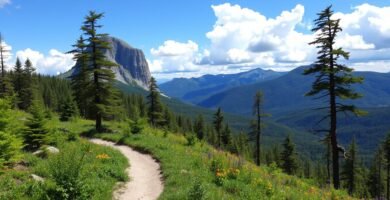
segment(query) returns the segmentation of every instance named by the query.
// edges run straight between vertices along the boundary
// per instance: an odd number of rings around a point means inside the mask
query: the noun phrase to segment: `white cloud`
[[[2,8],[6,5],[9,4],[11,4],[11,0],[0,0],[0,8]]]
[[[190,40],[185,43],[175,42],[177,41],[168,40],[163,44],[156,49],[152,48],[151,53],[154,57],[153,61],[148,61],[151,71],[151,72],[158,73],[181,72],[195,71],[198,70],[199,66],[195,64],[198,56],[198,45],[194,42]]]
[[[314,33],[299,31],[299,30],[312,28],[312,23],[308,23],[304,18],[305,8],[299,4],[289,11],[284,11],[278,16],[274,18],[268,18],[264,15],[256,11],[236,5],[226,3],[224,4],[211,6],[216,18],[215,24],[206,35],[210,42],[205,49],[199,49],[195,42],[180,43],[171,40],[167,41],[161,46],[150,51],[155,59],[150,63],[154,72],[166,78],[170,76],[174,77],[181,76],[196,76],[209,73],[231,73],[238,69],[248,69],[255,67],[285,71],[301,65],[309,64],[315,61],[317,50],[314,46],[308,44],[315,39]],[[368,4],[363,4],[353,8],[350,12],[335,13],[334,18],[340,18],[343,30],[337,38],[336,45],[342,47],[350,52],[351,59],[346,62],[349,66],[356,67],[356,70],[387,71],[390,66],[390,24],[388,20],[390,16],[390,7],[379,7]]]
[[[10,62],[12,58],[12,52],[11,54],[12,49],[13,48],[4,41],[3,40],[1,45],[3,48],[3,57],[6,67],[7,70],[11,69],[12,64]]]
[[[21,51],[17,51],[16,53],[16,57],[20,58],[23,63],[28,57],[32,63],[35,68],[36,68],[38,73],[52,75],[56,75],[60,73],[65,72],[71,68],[76,63],[73,59],[73,55],[71,54],[65,54],[55,49],[51,49],[48,54],[49,55],[45,55],[37,51],[36,51],[29,48],[26,49]]]

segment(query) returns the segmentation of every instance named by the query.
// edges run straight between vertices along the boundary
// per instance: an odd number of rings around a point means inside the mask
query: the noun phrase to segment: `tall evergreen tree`
[[[13,84],[14,90],[17,95],[19,99],[17,100],[20,100],[20,96],[23,86],[23,69],[22,64],[19,58],[17,58],[16,61],[13,73]]]
[[[367,186],[371,196],[377,199],[381,199],[382,195],[384,191],[384,183],[383,179],[384,177],[384,173],[382,169],[384,165],[384,162],[383,147],[381,144],[377,150],[371,164],[370,170],[367,182]]]
[[[231,148],[232,142],[232,132],[228,124],[225,124],[225,125],[222,132],[221,137],[221,139],[223,146],[229,150],[231,150],[228,148]]]
[[[296,173],[298,167],[296,155],[295,145],[292,141],[289,135],[288,135],[285,140],[283,144],[283,150],[281,154],[282,168],[284,172],[291,175]]]
[[[217,144],[218,148],[221,148],[221,137],[223,125],[223,122],[224,118],[220,107],[219,107],[214,115],[214,121],[213,121],[215,132],[216,130],[217,138]]]
[[[150,81],[149,91],[149,95],[147,96],[149,108],[148,106],[148,118],[149,122],[151,125],[156,127],[161,125],[162,121],[163,111],[163,107],[160,98],[160,92],[159,92],[156,80],[155,80],[153,76]]]
[[[202,114],[199,114],[196,119],[194,126],[194,130],[196,134],[198,139],[201,140],[203,140],[205,136],[205,126],[203,116]]]
[[[82,27],[81,28],[84,32],[87,41],[86,48],[89,49],[88,54],[88,64],[87,69],[91,69],[91,75],[90,90],[93,95],[92,112],[95,119],[95,129],[99,132],[103,130],[102,121],[103,117],[109,117],[114,115],[116,106],[118,103],[118,93],[113,86],[115,75],[112,70],[117,64],[107,59],[103,53],[111,48],[106,39],[108,34],[97,33],[97,29],[103,27],[97,23],[104,15],[101,13],[97,13],[91,10],[86,17]]]
[[[386,171],[386,198],[389,199],[390,199],[390,132],[387,136],[385,141],[383,145],[384,155],[385,159]]]
[[[328,113],[327,118],[330,117],[329,132],[331,141],[332,149],[333,184],[336,189],[340,189],[339,166],[339,151],[336,131],[337,127],[337,112],[352,112],[358,114],[362,113],[353,105],[346,105],[339,102],[340,99],[356,99],[362,96],[354,91],[349,86],[353,84],[362,82],[364,78],[358,77],[353,77],[352,74],[353,69],[338,63],[339,58],[349,59],[349,53],[340,48],[335,49],[334,45],[337,34],[342,31],[339,19],[332,19],[333,12],[330,6],[318,14],[318,18],[314,21],[316,26],[311,31],[318,33],[316,40],[309,44],[314,45],[319,48],[317,62],[304,72],[305,75],[315,74],[316,78],[312,86],[312,90],[306,94],[308,96],[319,95],[319,98],[328,98],[328,105],[322,109],[327,109]]]
[[[28,109],[32,104],[32,102],[34,98],[34,94],[36,91],[36,81],[34,77],[35,71],[35,69],[32,64],[30,60],[27,58],[24,65],[24,69],[22,71],[21,80],[19,80],[21,84],[21,86],[19,94],[19,108],[24,110],[28,110]],[[18,76],[16,70],[19,66],[15,66],[15,76]]]
[[[357,181],[359,174],[360,170],[359,166],[357,162],[357,150],[355,138],[353,138],[353,140],[346,154],[346,158],[344,164],[342,173],[342,177],[345,182],[346,187],[348,192],[350,195],[354,194],[358,180]]]
[[[83,37],[81,35],[74,46],[75,49],[69,52],[74,54],[74,59],[77,63],[78,71],[71,76],[71,84],[74,98],[77,103],[78,108],[82,117],[88,118],[88,110],[90,102],[92,102],[90,89],[91,77],[91,71],[88,67],[89,56],[86,48],[87,46]]]
[[[259,91],[255,94],[253,108],[253,114],[255,117],[253,127],[256,139],[256,150],[255,154],[256,158],[256,163],[259,167],[260,165],[261,145],[261,141],[262,125],[262,118],[266,116],[263,112],[262,110],[263,100],[263,93]]]
[[[9,76],[7,75],[5,61],[8,57],[9,48],[8,50],[6,46],[5,46],[2,35],[0,32],[0,68],[1,72],[0,79],[0,97],[12,97],[13,95],[13,89],[10,80]]]

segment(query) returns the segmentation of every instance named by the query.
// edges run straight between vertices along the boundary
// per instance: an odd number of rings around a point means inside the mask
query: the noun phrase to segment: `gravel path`
[[[155,200],[159,197],[163,190],[163,185],[160,168],[159,164],[149,155],[138,152],[127,146],[120,145],[116,145],[115,143],[99,139],[90,139],[91,142],[96,144],[108,146],[112,147],[119,150],[129,161],[131,166],[125,170],[130,178],[130,181],[125,183],[124,185],[114,192],[114,200]]]

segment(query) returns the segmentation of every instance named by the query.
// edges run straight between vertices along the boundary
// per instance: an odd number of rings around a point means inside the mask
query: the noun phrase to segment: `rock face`
[[[110,43],[111,47],[105,54],[109,60],[116,62],[120,66],[114,69],[115,74],[117,80],[129,84],[133,84],[135,83],[140,86],[146,89],[148,88],[149,83],[151,76],[149,69],[149,67],[142,50],[134,48],[122,40],[112,37],[107,37],[107,41]]]
[[[113,72],[114,70],[116,80],[117,80],[126,84],[133,85],[135,84],[145,89],[148,89],[149,84],[151,76],[148,64],[142,50],[132,47],[124,41],[120,39],[113,37],[104,38],[110,43],[111,49],[104,52],[105,56],[111,61],[115,62],[120,66],[116,67],[113,67]],[[78,72],[76,64],[71,70],[59,76],[68,77],[73,74]]]

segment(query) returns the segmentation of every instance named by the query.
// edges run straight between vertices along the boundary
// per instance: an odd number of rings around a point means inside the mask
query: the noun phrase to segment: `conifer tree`
[[[8,57],[8,54],[7,54],[9,51],[5,45],[2,36],[1,32],[0,34],[0,68],[1,72],[0,79],[0,97],[2,98],[9,97],[7,98],[12,98],[13,96],[13,89],[11,84],[10,77],[7,75],[5,61]]]
[[[23,146],[21,138],[17,134],[18,130],[12,122],[16,122],[17,120],[12,118],[13,114],[13,110],[11,110],[11,104],[8,99],[0,99],[0,169],[7,165],[9,165],[19,160],[22,155],[21,150]]]
[[[81,35],[74,46],[75,49],[69,52],[74,54],[74,59],[77,63],[78,71],[71,76],[71,86],[73,91],[73,95],[76,102],[81,115],[86,118],[88,117],[88,110],[90,102],[92,102],[91,95],[90,87],[91,79],[91,71],[88,67],[88,62],[89,56],[86,48],[87,46],[83,37]]]
[[[380,200],[384,191],[384,173],[382,169],[384,165],[383,145],[379,146],[371,163],[371,165],[368,177],[367,184],[368,189],[371,195],[371,197],[373,197]]]
[[[39,148],[44,144],[45,144],[45,139],[48,132],[45,126],[46,121],[45,120],[43,109],[41,104],[38,100],[34,100],[30,110],[32,117],[29,118],[26,124],[27,128],[24,132],[24,140],[25,148],[28,150],[35,150]]]
[[[261,145],[261,141],[262,125],[262,119],[267,115],[262,112],[263,98],[263,93],[259,91],[255,94],[253,108],[253,114],[255,117],[253,127],[256,139],[256,150],[255,154],[256,158],[256,163],[259,167],[260,165]]]
[[[157,127],[161,125],[162,121],[163,111],[163,107],[160,98],[160,92],[159,92],[156,80],[155,80],[153,76],[150,81],[149,91],[149,95],[147,96],[148,102],[148,117],[149,123],[153,126]]]
[[[298,166],[296,156],[295,145],[292,141],[289,135],[288,135],[285,140],[283,144],[283,150],[281,154],[282,168],[284,172],[291,175],[296,173]]]
[[[36,84],[35,80],[33,76],[35,71],[35,69],[29,59],[28,58],[25,62],[24,69],[23,68],[21,79],[22,77],[21,83],[21,87],[19,95],[19,108],[24,110],[28,110],[28,109],[31,105],[34,98],[34,93],[37,88],[36,89]]]
[[[13,84],[14,90],[17,95],[19,99],[17,100],[20,100],[20,96],[23,86],[23,68],[20,60],[17,57],[13,73]]]
[[[75,104],[73,100],[69,98],[68,100],[62,102],[61,104],[62,106],[60,110],[60,120],[63,121],[69,121],[72,117],[76,117],[78,114],[77,106]]]
[[[390,132],[387,136],[385,142],[384,140],[383,148],[385,160],[386,172],[386,198],[389,199],[390,199]]]
[[[89,49],[88,54],[88,66],[86,67],[90,72],[87,77],[91,76],[90,87],[88,87],[93,97],[92,107],[92,111],[95,121],[95,129],[99,132],[103,131],[103,127],[102,123],[103,117],[110,117],[114,115],[118,104],[118,93],[113,86],[115,75],[111,68],[118,66],[117,64],[108,60],[104,55],[105,51],[110,49],[109,43],[106,40],[108,34],[97,33],[97,29],[103,27],[97,23],[104,15],[101,13],[97,13],[91,10],[86,17],[83,25],[81,28],[84,32],[87,41],[86,48]]]
[[[224,118],[220,107],[219,107],[214,115],[214,122],[213,120],[214,128],[215,129],[217,136],[217,147],[220,148],[221,148],[221,137],[223,125],[223,122]]]
[[[351,195],[355,193],[356,187],[360,170],[359,166],[357,162],[357,150],[355,138],[353,138],[353,140],[346,154],[346,158],[344,164],[342,173],[342,177],[345,182],[346,187],[348,192]]]
[[[203,140],[205,136],[205,126],[203,116],[202,114],[199,114],[196,119],[194,126],[194,131],[196,134],[196,135],[199,140]]]
[[[229,148],[231,147],[232,141],[232,133],[230,128],[228,124],[225,124],[225,125],[222,132],[221,136],[221,140],[223,145],[226,149],[230,150]]]
[[[331,141],[332,151],[333,182],[334,188],[338,189],[340,188],[339,167],[339,154],[337,136],[336,132],[337,126],[337,120],[338,112],[352,112],[358,114],[362,113],[353,105],[347,105],[340,102],[339,99],[356,99],[362,96],[354,91],[349,87],[353,84],[362,82],[364,78],[358,77],[353,77],[352,74],[353,69],[338,63],[339,58],[349,59],[349,53],[340,48],[335,49],[334,45],[337,34],[342,31],[339,19],[332,19],[333,12],[330,6],[318,14],[318,18],[314,21],[316,26],[311,30],[317,34],[317,38],[313,42],[309,43],[319,48],[317,60],[311,67],[305,70],[304,74],[307,75],[313,74],[317,76],[312,86],[312,90],[306,94],[308,96],[319,95],[319,98],[327,98],[327,106],[321,109],[325,109],[329,112],[326,118],[330,118],[329,131]]]

